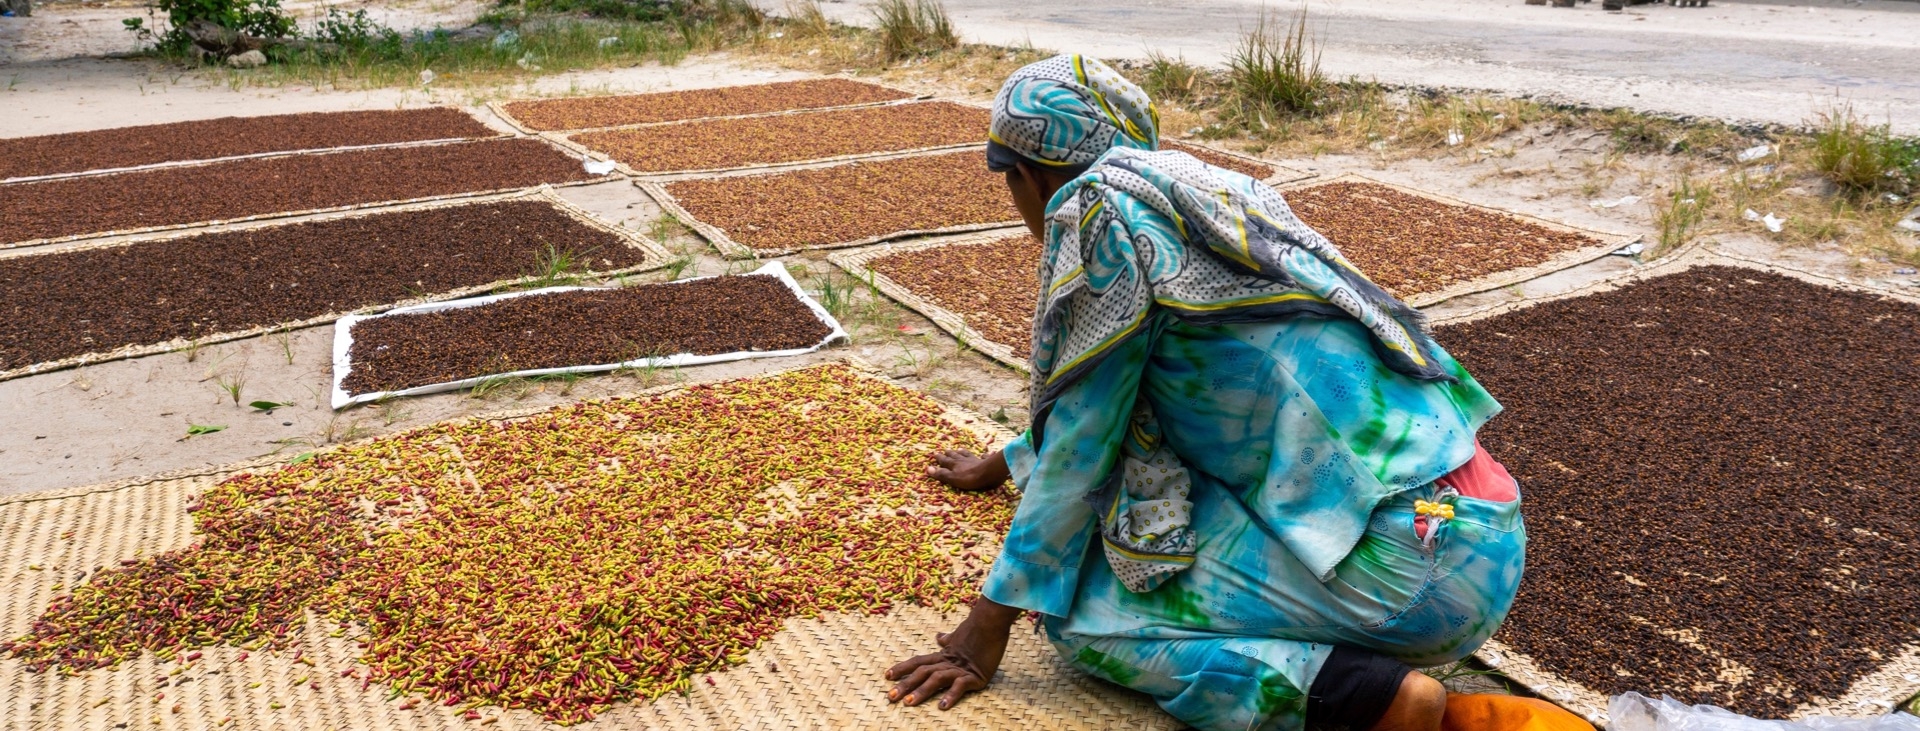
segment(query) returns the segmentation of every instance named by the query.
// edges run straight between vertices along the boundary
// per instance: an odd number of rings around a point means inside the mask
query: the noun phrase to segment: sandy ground
[[[43,490],[222,464],[274,453],[292,455],[312,447],[513,406],[550,404],[639,390],[649,385],[632,376],[590,377],[570,386],[553,383],[498,390],[485,399],[450,393],[334,412],[326,408],[333,328],[325,326],[185,351],[0,381],[0,494]],[[353,91],[228,86],[142,62],[46,58],[0,65],[0,117],[8,137],[223,116],[440,104],[460,105],[505,130],[478,102],[501,95],[626,92],[764,82],[797,75],[746,65],[720,54],[669,67],[647,66],[529,78],[523,85],[475,92],[420,88]],[[1489,147],[1422,161],[1344,155],[1282,162],[1332,175],[1350,171],[1592,228],[1651,235],[1650,211],[1644,203],[1606,208],[1591,205],[1633,194],[1649,200],[1668,176],[1663,158],[1623,159],[1609,156],[1607,139],[1590,131],[1540,129],[1517,134]],[[890,370],[910,384],[987,414],[1003,410],[1015,427],[1024,423],[1024,376],[960,349],[927,321],[887,301],[870,302],[860,293],[849,326],[856,341],[805,359],[774,359],[689,369],[661,377],[699,381],[791,366],[801,361],[857,355]],[[1781,250],[1760,232],[1719,237],[1723,245],[1849,278],[1911,283],[1883,265],[1823,249]],[[660,215],[656,206],[631,185],[615,182],[563,190],[561,194],[613,222],[646,231]],[[1510,298],[1564,291],[1632,267],[1626,258],[1610,257],[1552,277],[1430,308],[1441,315]],[[749,265],[722,261],[705,243],[683,232],[665,243],[698,259],[687,275],[745,271]],[[785,258],[811,288],[835,271],[819,253]],[[265,415],[234,404],[217,383],[242,380],[242,403],[258,399],[291,402],[295,405]],[[32,22],[60,25],[66,12],[123,15],[126,9],[52,6]],[[224,424],[226,431],[185,439],[188,424]],[[420,17],[463,12],[460,5],[418,5]]]
[[[1920,3],[1882,0],[1717,1],[1705,9],[1642,5],[1621,13],[1606,13],[1594,1],[1569,9],[1522,5],[1521,0],[1103,0],[1097,3],[1038,3],[1021,0],[944,0],[966,41],[1051,48],[1111,57],[1143,57],[1150,48],[1199,63],[1221,64],[1263,11],[1287,18],[1307,6],[1328,73],[1399,84],[1482,89],[1606,107],[1624,107],[1686,115],[1797,125],[1840,102],[1910,134],[1920,132]],[[870,25],[865,3],[829,0],[823,4],[831,18]],[[776,12],[785,0],[754,0]]]

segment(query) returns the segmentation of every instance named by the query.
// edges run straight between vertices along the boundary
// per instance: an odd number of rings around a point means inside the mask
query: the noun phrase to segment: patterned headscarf
[[[994,102],[989,132],[989,166],[996,170],[1004,170],[1021,158],[1074,176],[1083,171],[1109,150],[1117,146],[1150,151],[1158,148],[1158,113],[1145,92],[1099,60],[1076,55],[1060,55],[1028,65],[1012,74],[999,91]]]

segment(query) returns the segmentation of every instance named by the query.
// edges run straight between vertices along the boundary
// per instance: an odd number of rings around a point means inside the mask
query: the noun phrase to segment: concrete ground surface
[[[1013,0],[944,0],[964,41],[1068,50],[1106,57],[1142,57],[1151,49],[1199,63],[1219,65],[1264,12],[1285,21],[1304,7],[1324,51],[1323,68],[1331,74],[1396,84],[1490,90],[1574,103],[1795,126],[1838,104],[1850,103],[1877,122],[1890,120],[1901,133],[1920,133],[1920,3],[1891,0],[1717,0],[1704,9],[1643,4],[1618,13],[1604,12],[1598,2],[1582,2],[1575,9],[1525,5],[1519,0],[1106,0],[1078,3]],[[871,25],[865,2],[828,0],[822,4],[831,18]],[[753,0],[766,9],[779,11],[785,0]]]

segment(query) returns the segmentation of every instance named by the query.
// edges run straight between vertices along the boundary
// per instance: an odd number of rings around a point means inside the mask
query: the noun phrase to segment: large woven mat
[[[723,119],[733,119],[776,116],[808,112],[890,105],[928,99],[932,95],[911,91],[865,78],[856,78],[846,75],[835,75],[839,78],[844,78],[910,95],[902,99],[823,107],[783,110],[768,112],[695,118],[691,120],[680,120],[564,130],[546,130],[536,129],[515,117],[508,109],[512,104],[529,101],[544,101],[552,98],[522,98],[489,102],[486,107],[513,128],[527,135],[541,135],[546,132],[558,132],[577,133],[681,123],[685,121]],[[678,89],[670,91],[695,91],[695,89]],[[830,76],[817,78],[836,78]]]
[[[1471,322],[1543,303],[1607,292],[1636,282],[1710,265],[1739,267],[1787,276],[1821,286],[1875,295],[1920,305],[1920,297],[1898,291],[1859,285],[1772,263],[1753,260],[1718,251],[1705,244],[1694,244],[1641,268],[1563,293],[1514,301],[1433,320],[1435,326]],[[1878,715],[1920,692],[1920,643],[1913,643],[1886,653],[1886,660],[1877,670],[1860,678],[1842,697],[1804,704],[1792,713],[1795,718],[1823,715],[1850,717]],[[1602,726],[1608,723],[1608,698],[1605,694],[1555,673],[1553,668],[1501,642],[1498,635],[1475,654],[1477,658],[1510,679]]]
[[[349,315],[372,313],[393,308],[461,298],[533,280],[528,276],[442,291],[393,302],[328,313],[311,318],[206,335],[191,341],[181,338],[160,343],[124,346],[108,351],[90,353],[0,371],[0,381],[84,365],[175,351],[193,344],[206,345],[329,323]],[[612,277],[663,268],[672,256],[661,245],[638,233],[601,219],[558,195],[547,184],[534,188],[506,193],[350,212],[321,219],[308,219],[296,223],[370,216],[399,212],[449,208],[517,200],[531,200],[545,203],[586,226],[615,235],[623,246],[642,252],[643,264],[593,273],[598,276]],[[0,259],[33,256],[57,256],[76,251],[114,248],[145,243],[172,241],[209,234],[203,230],[169,236],[93,243],[43,252],[0,253]],[[273,222],[250,229],[295,224]]]
[[[586,130],[539,133],[541,138],[584,157],[613,162],[616,170],[631,177],[661,180],[710,175],[718,173],[753,171],[771,171],[866,159],[885,159],[979,147],[985,144],[985,139],[954,144],[861,152],[782,162],[757,163],[714,168],[649,171],[638,170],[602,151],[575,140],[575,135],[676,125],[689,125],[743,117],[720,117],[621,126]],[[923,103],[921,99],[833,108],[799,110],[747,116],[748,118],[778,116],[794,116],[806,113]],[[949,103],[972,106],[956,100],[945,100]]]
[[[850,248],[892,240],[916,237],[980,231],[1007,227],[1019,223],[1013,220],[976,224],[966,224],[926,229],[910,229],[850,240],[777,249],[756,249],[735,241],[722,229],[700,219],[688,210],[660,183],[636,179],[635,184],[667,212],[711,243],[728,259],[749,259],[790,254],[805,250]]]
[[[1640,240],[1639,236],[1593,230],[1499,208],[1482,205],[1435,193],[1385,182],[1357,174],[1349,173],[1331,179],[1304,181],[1280,187],[1282,193],[1305,188],[1338,183],[1362,183],[1389,188],[1402,193],[1447,205],[1465,207],[1514,219],[1556,231],[1579,234],[1597,240],[1597,244],[1561,253],[1535,266],[1494,272],[1435,292],[1418,294],[1402,299],[1413,307],[1423,307],[1460,297],[1501,288],[1540,277],[1598,259]]]
[[[934,650],[934,633],[952,629],[961,616],[905,605],[884,616],[837,614],[788,621],[784,630],[751,652],[744,664],[697,679],[688,695],[617,706],[580,727],[634,729],[1018,728],[1156,731],[1180,727],[1144,696],[1095,680],[1063,665],[1044,639],[1024,623],[1016,627],[1007,657],[993,686],[944,713],[930,706],[903,708],[886,703],[883,670],[898,661]],[[402,708],[383,686],[344,677],[360,651],[336,624],[310,616],[303,635],[289,651],[247,653],[230,646],[210,646],[184,670],[149,653],[115,668],[69,675],[28,673],[19,660],[0,656],[0,731],[56,729],[407,729],[552,727],[533,712],[479,706],[479,721],[460,718],[467,706]],[[126,560],[186,547],[193,541],[190,498],[233,472],[279,464],[273,460],[258,460],[196,474],[179,474],[0,499],[0,637],[20,637],[53,598],[91,573]],[[1012,436],[988,420],[951,407],[946,417],[955,424],[1000,443]],[[518,418],[543,411],[526,408],[473,419]],[[854,363],[871,377],[880,378],[868,365]],[[641,393],[659,393],[683,387],[670,386]]]
[[[1025,228],[1008,228],[959,236],[883,244],[855,251],[834,253],[828,256],[829,261],[891,298],[928,318],[943,330],[961,340],[968,347],[1021,372],[1027,372],[1029,362],[1016,354],[1012,345],[991,340],[967,324],[965,317],[919,294],[912,289],[870,268],[872,261],[900,254],[952,246],[970,246],[985,245],[1013,236],[1026,235]]]
[[[336,212],[390,210],[409,205],[446,201],[460,201],[541,188],[555,188],[591,185],[623,179],[624,175],[608,174],[582,180],[556,183],[544,183],[538,186],[479,190],[415,198],[373,202],[293,211],[280,211],[232,218],[84,233],[55,237],[0,243],[0,250],[41,246],[52,244],[190,229],[200,229],[249,222],[301,217]],[[387,147],[425,147],[460,144],[469,144],[509,138],[510,134],[496,137],[357,148],[344,148],[321,151],[303,151],[267,156],[280,157],[343,154]],[[154,167],[197,167],[221,164],[231,160],[193,161],[176,165],[163,165]],[[591,160],[571,150],[563,150],[568,154]]]

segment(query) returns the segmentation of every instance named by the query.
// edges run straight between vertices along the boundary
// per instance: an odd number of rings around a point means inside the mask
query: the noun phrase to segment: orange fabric
[[[1594,731],[1594,726],[1574,714],[1542,700],[1497,694],[1449,694],[1441,727],[1442,731]]]

